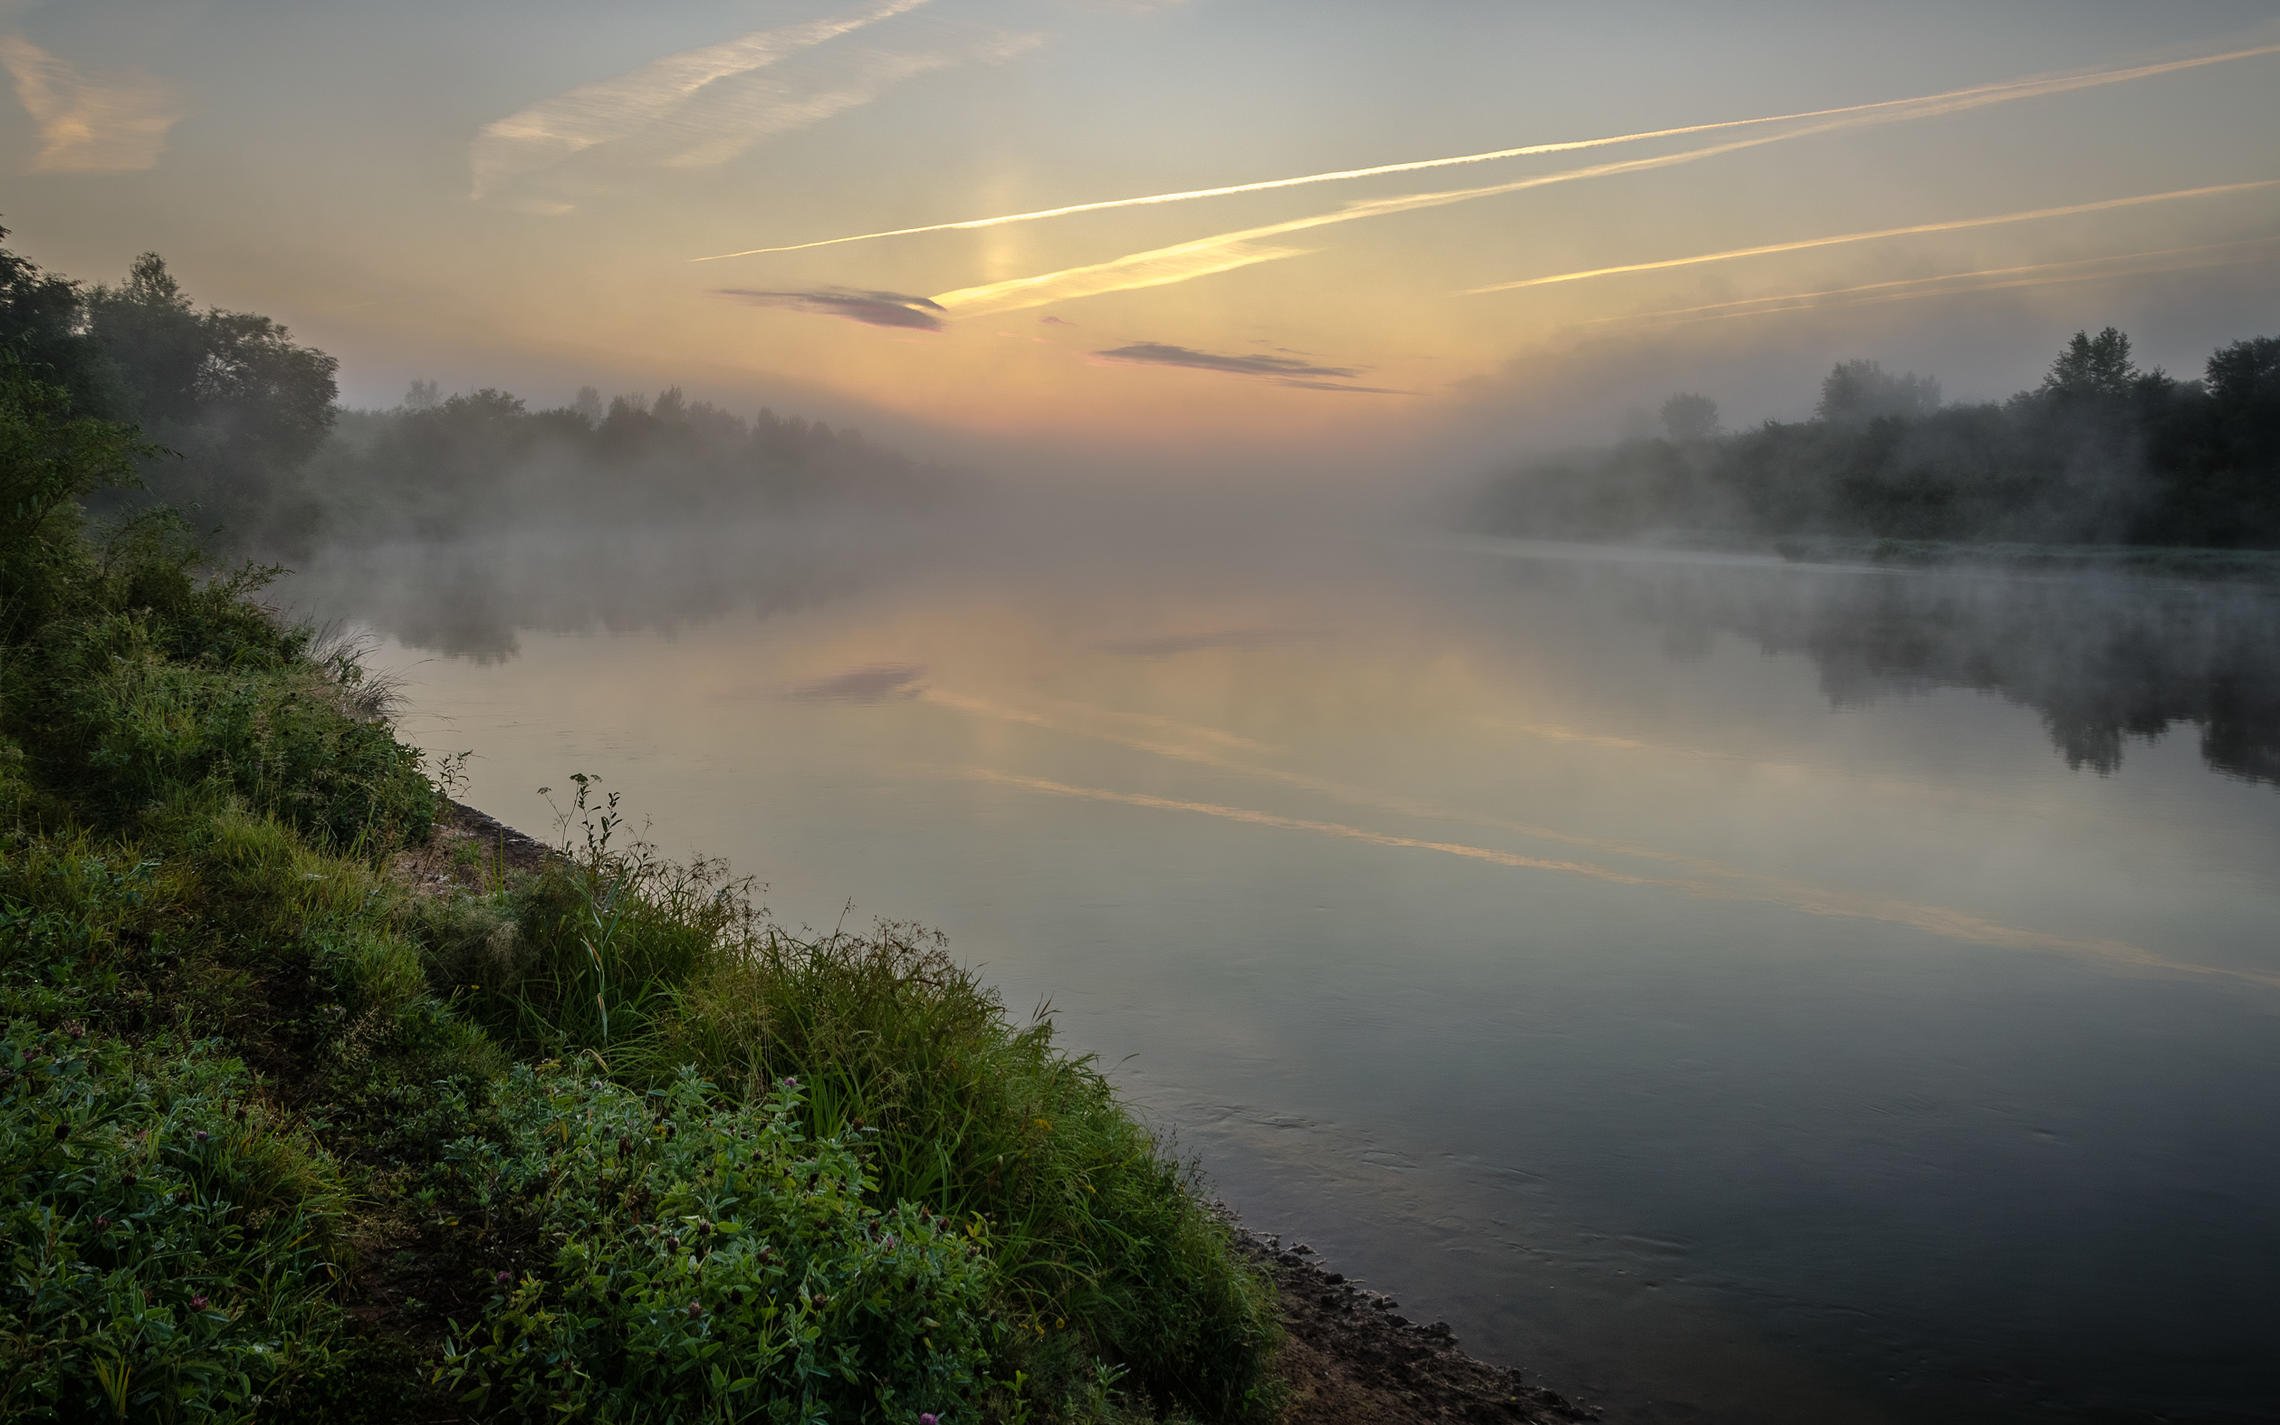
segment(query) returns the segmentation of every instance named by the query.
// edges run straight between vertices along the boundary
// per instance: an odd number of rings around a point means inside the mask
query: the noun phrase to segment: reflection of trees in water
[[[2038,712],[2053,742],[2071,767],[2111,772],[2120,765],[2128,740],[2157,738],[2177,723],[2198,727],[2202,755],[2211,767],[2233,776],[2280,784],[2280,591],[2109,576],[2025,577],[1947,572],[1844,572],[1684,567],[1642,571],[1627,596],[1630,604],[1666,627],[1679,647],[1729,631],[1770,652],[1810,656],[1831,701],[1843,706],[1947,685],[1993,692]]]
[[[285,601],[304,614],[354,620],[413,648],[494,664],[516,656],[523,633],[668,633],[736,613],[779,614],[847,594],[892,564],[850,557],[829,535],[679,530],[608,534],[574,531],[324,552],[283,588]]]

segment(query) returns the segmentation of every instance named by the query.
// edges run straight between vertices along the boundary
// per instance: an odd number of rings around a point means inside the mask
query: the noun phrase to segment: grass
[[[132,434],[78,418],[19,368],[0,363],[0,1203],[9,1273],[0,1283],[0,1414],[13,1421],[492,1418],[707,1421],[1267,1419],[1273,1304],[1183,1170],[1123,1107],[1091,1061],[1058,1048],[1047,1020],[1020,1021],[933,936],[907,925],[800,939],[769,923],[723,865],[672,863],[626,835],[617,804],[588,777],[573,780],[561,855],[531,874],[490,866],[438,892],[392,871],[399,854],[428,844],[442,802],[435,782],[386,721],[389,699],[340,640],[278,627],[253,601],[269,571],[206,572],[176,531],[155,520],[90,541],[74,501],[127,468]]]

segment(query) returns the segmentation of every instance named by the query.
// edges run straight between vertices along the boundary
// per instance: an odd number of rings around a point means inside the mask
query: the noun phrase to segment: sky
[[[2280,4],[2242,0],[2013,0],[2009,3],[1367,3],[1345,0],[524,0],[0,0],[0,213],[18,250],[69,276],[114,281],[138,251],[159,250],[198,300],[271,314],[341,359],[346,400],[390,405],[413,376],[560,401],[586,382],[610,391],[678,385],[735,405],[769,404],[953,449],[1290,457],[1288,462],[1610,436],[1674,389],[1707,391],[1735,422],[1804,414],[1828,365],[1858,355],[1939,376],[1951,396],[1997,396],[2031,383],[2069,332],[2117,323],[2150,362],[2189,375],[2218,343],[2280,329]]]

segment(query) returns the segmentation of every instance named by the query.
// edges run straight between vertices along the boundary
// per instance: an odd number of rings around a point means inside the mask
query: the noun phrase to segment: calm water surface
[[[535,788],[596,771],[672,851],[726,854],[790,924],[887,915],[938,924],[1019,1010],[1050,1000],[1069,1044],[1097,1053],[1252,1224],[1312,1242],[1336,1264],[1617,1421],[2259,1420],[2280,1418],[2280,641],[2269,597],[2148,581],[1960,576],[1455,543],[1247,558],[1234,540],[1224,556],[923,560],[882,579],[800,579],[792,557],[677,561],[678,612],[623,612],[574,575],[518,628],[495,575],[436,576],[383,602],[381,664],[405,671],[410,733],[436,752],[472,749],[470,800],[541,833],[551,818]]]

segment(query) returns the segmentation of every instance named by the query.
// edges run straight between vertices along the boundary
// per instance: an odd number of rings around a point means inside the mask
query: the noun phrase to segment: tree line
[[[2036,387],[1999,402],[1945,403],[1936,380],[1857,359],[1840,363],[1825,378],[1813,417],[1726,433],[1709,398],[1683,393],[1663,403],[1660,433],[1499,472],[1485,482],[1469,510],[1472,523],[1502,533],[1612,539],[1651,532],[2280,549],[2280,337],[2235,341],[2212,354],[2198,380],[2138,366],[2126,335],[2112,327],[2074,334]]]
[[[138,427],[153,447],[139,462],[139,490],[97,496],[99,506],[171,506],[223,548],[270,557],[300,557],[324,543],[369,544],[400,537],[441,538],[534,523],[705,520],[766,516],[827,498],[911,503],[942,487],[943,474],[869,442],[858,432],[763,409],[750,418],[671,390],[608,400],[589,386],[570,405],[541,409],[497,388],[448,395],[419,380],[396,407],[377,411],[341,407],[335,357],[295,341],[287,328],[266,316],[197,306],[155,252],[137,258],[123,282],[90,286],[43,270],[7,247],[0,227],[0,349],[66,392],[79,413]]]

